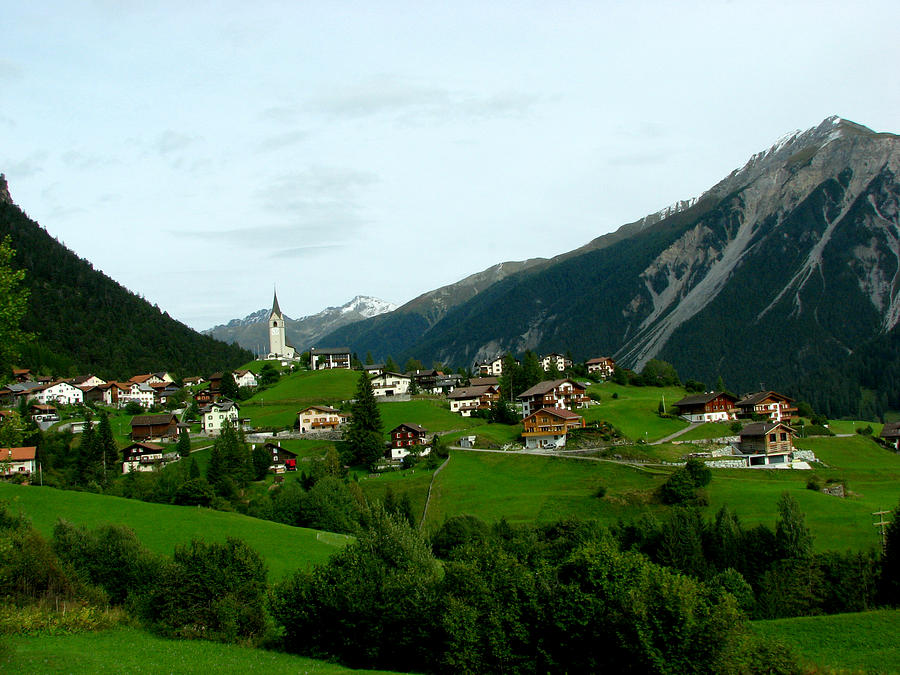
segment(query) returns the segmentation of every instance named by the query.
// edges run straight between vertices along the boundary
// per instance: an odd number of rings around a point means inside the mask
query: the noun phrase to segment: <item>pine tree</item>
[[[781,558],[790,559],[809,559],[812,554],[812,544],[813,538],[805,522],[804,514],[800,510],[799,505],[794,498],[787,492],[783,492],[778,502],[779,518],[776,524],[776,547]]]
[[[191,444],[189,434],[187,429],[182,429],[179,434],[179,439],[176,448],[177,452],[181,458],[185,458],[189,456],[191,451]]]
[[[220,391],[223,396],[233,401],[237,400],[239,395],[238,387],[234,380],[233,376],[231,372],[225,372],[222,376],[220,388]]]
[[[105,411],[101,413],[96,435],[95,441],[97,445],[97,450],[96,454],[102,458],[104,469],[106,483],[110,482],[120,471],[121,468],[120,463],[122,459],[120,455],[118,447],[114,439],[108,414]]]
[[[350,449],[352,462],[369,466],[373,466],[383,454],[383,427],[380,414],[369,377],[363,372],[359,377],[355,401],[351,408],[352,416],[346,436],[347,441]]]
[[[528,349],[524,354],[522,368],[522,383],[523,391],[536,385],[544,379],[545,373],[536,354]]]
[[[81,435],[76,470],[76,481],[82,485],[87,485],[93,481],[100,482],[103,474],[101,454],[99,450],[92,422],[92,414],[89,410],[85,416],[84,428]]]

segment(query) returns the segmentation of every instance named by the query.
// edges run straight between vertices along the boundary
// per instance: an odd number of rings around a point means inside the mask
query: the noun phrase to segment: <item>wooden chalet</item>
[[[177,419],[175,415],[170,413],[158,414],[141,415],[133,417],[131,423],[131,438],[135,441],[142,441],[154,438],[167,438],[174,439],[177,435]]]
[[[757,422],[746,425],[740,433],[740,451],[747,461],[747,465],[753,467],[758,466],[781,465],[789,464],[792,458],[794,429],[782,422]]]
[[[541,382],[522,393],[517,397],[523,404],[523,416],[526,417],[543,408],[556,408],[570,410],[587,407],[591,402],[586,393],[586,389],[583,385],[568,378],[562,379]]]
[[[755,417],[762,419],[766,419],[773,422],[788,421],[797,417],[797,408],[793,406],[793,399],[773,391],[765,391],[747,395],[735,403],[737,410],[737,417],[745,419],[751,419]]]
[[[585,363],[588,374],[597,373],[604,379],[608,379],[614,374],[615,366],[615,361],[609,357],[599,357],[588,359]]]
[[[388,458],[395,460],[401,460],[412,452],[409,448],[414,448],[420,446],[427,446],[427,430],[423,427],[417,424],[411,423],[402,423],[390,431],[390,448]],[[428,454],[428,450],[422,450],[420,454]]]
[[[523,419],[524,430],[522,434],[527,449],[553,449],[564,447],[566,443],[566,435],[570,429],[584,428],[584,418],[568,410],[557,408],[542,408]]]
[[[37,450],[36,446],[28,446],[26,447],[0,448],[0,471],[4,477],[10,477],[14,475],[20,475],[29,476],[37,472],[37,459],[36,461]]]
[[[450,405],[451,412],[455,412],[465,417],[470,417],[475,410],[491,408],[499,399],[499,387],[495,385],[482,385],[457,388],[447,395]]]
[[[900,422],[892,422],[884,424],[880,436],[881,440],[882,439],[896,450],[900,450]]]
[[[123,449],[123,462],[122,469],[123,473],[129,473],[134,471],[143,472],[147,472],[152,471],[164,463],[165,448],[157,444],[146,442],[136,442]]]
[[[274,443],[269,442],[265,444],[264,448],[269,451],[272,459],[270,469],[276,473],[281,473],[285,471],[296,471],[296,462],[297,454]]]
[[[672,404],[679,409],[679,416],[691,423],[714,422],[735,419],[737,397],[725,392],[718,391],[688,396]]]
[[[299,429],[302,434],[311,431],[334,431],[341,425],[342,421],[341,412],[328,406],[320,405],[312,405],[297,413]]]

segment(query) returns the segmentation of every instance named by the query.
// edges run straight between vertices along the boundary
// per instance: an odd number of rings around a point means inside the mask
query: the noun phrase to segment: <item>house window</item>
[[[782,441],[786,441],[787,439],[787,434],[784,432],[783,431],[780,435],[780,440]]]
[[[773,434],[769,434],[769,441],[771,442],[775,442],[776,440],[776,434],[772,433]]]

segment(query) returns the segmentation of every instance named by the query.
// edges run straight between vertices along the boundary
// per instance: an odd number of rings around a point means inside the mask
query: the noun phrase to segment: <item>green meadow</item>
[[[211,541],[223,541],[230,536],[242,539],[261,554],[268,564],[270,579],[279,579],[296,569],[322,563],[349,540],[347,536],[294,527],[237,514],[200,508],[156,504],[97,494],[0,483],[0,499],[7,501],[13,510],[26,514],[37,529],[48,537],[60,517],[75,524],[91,527],[106,523],[120,524],[131,528],[146,547],[157,553],[171,555],[175,544],[184,544],[195,538]]]
[[[624,386],[608,381],[601,384],[595,384],[588,388],[589,393],[599,394],[601,398],[599,405],[593,405],[584,412],[585,422],[602,421],[609,422],[628,438],[636,441],[643,440],[648,442],[661,439],[686,427],[689,423],[677,418],[662,418],[657,414],[660,401],[664,399],[667,407],[685,396],[685,391],[677,387],[640,387]]]
[[[236,675],[247,673],[307,673],[311,675],[341,675],[351,673],[383,673],[387,671],[362,671],[349,669],[336,664],[265,650],[200,640],[167,640],[133,628],[121,628],[113,630],[77,634],[17,637],[8,639],[9,652],[0,655],[0,671],[12,673],[74,673],[118,675],[122,673],[147,674],[175,673],[188,674],[232,673]]]
[[[838,673],[900,673],[900,642],[896,640],[897,629],[900,624],[900,610],[882,610],[862,613],[807,617],[751,622],[751,629],[759,635],[786,643],[797,653],[809,672]]]

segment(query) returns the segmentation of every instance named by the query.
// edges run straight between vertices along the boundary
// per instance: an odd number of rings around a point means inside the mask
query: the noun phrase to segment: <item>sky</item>
[[[270,306],[275,287],[283,312],[295,319],[365,294],[398,304],[500,262],[558,255],[682,199],[696,197],[783,135],[837,115],[880,131],[900,133],[900,87],[895,76],[900,57],[900,2],[452,2],[127,2],[16,2],[0,0],[0,164],[15,203],[61,242],[120,283],[199,331]]]

